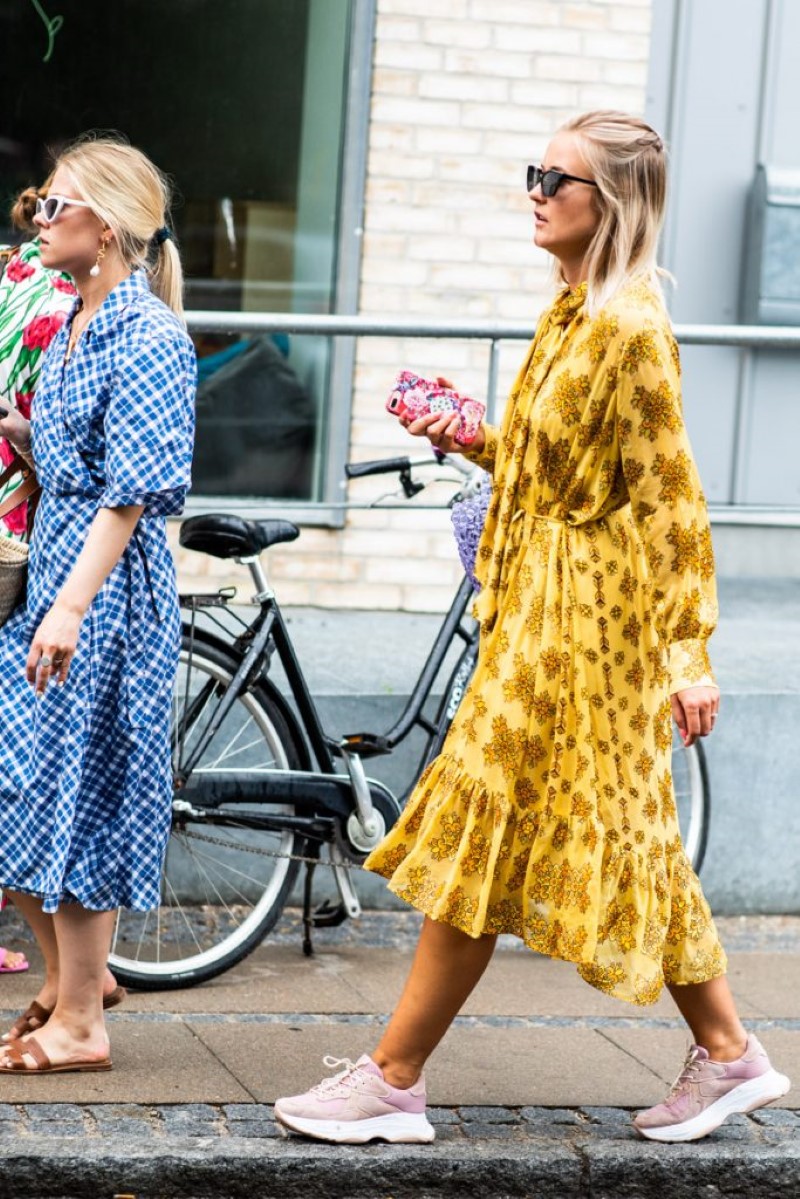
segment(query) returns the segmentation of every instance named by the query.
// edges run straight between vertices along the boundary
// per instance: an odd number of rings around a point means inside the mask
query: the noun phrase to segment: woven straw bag
[[[15,609],[24,598],[27,578],[28,554],[28,545],[0,535],[0,627],[4,624]],[[28,500],[34,501],[40,489],[33,469],[20,457],[16,455],[10,465],[0,475],[0,489],[16,475],[22,475],[22,482],[8,498],[0,504],[0,519]],[[30,531],[34,505],[32,501],[29,510],[28,526]]]

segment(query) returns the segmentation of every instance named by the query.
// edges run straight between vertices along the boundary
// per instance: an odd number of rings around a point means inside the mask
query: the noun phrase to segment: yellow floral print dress
[[[481,648],[475,674],[440,755],[425,771],[399,821],[365,864],[388,879],[391,890],[430,916],[476,937],[484,933],[514,933],[538,952],[576,962],[585,981],[623,1000],[645,1005],[656,1001],[664,983],[700,983],[725,973],[726,961],[705,898],[680,842],[672,784],[670,694],[695,684],[714,684],[705,646],[717,616],[712,547],[706,507],[682,419],[678,352],[659,291],[642,276],[627,285],[593,320],[585,310],[585,287],[563,292],[545,315],[509,398],[501,429],[488,428],[485,447],[476,459],[494,474],[495,488],[478,554]]]

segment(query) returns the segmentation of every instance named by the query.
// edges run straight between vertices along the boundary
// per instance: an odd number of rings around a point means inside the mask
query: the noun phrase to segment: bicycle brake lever
[[[416,481],[411,477],[410,470],[406,469],[400,472],[399,478],[406,498],[410,499],[423,490],[425,485],[421,482]]]

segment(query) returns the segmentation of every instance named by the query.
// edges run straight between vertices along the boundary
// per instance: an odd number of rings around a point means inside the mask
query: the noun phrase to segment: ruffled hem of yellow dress
[[[575,963],[582,978],[593,987],[624,1001],[644,1006],[656,1002],[665,984],[688,984],[708,981],[726,973],[726,959],[700,886],[677,836],[666,843],[655,835],[648,846],[621,844],[618,836],[598,837],[593,824],[585,819],[568,822],[514,806],[467,775],[456,758],[444,753],[429,766],[401,818],[364,864],[366,868],[387,878],[390,891],[434,920],[450,924],[472,937],[500,933],[518,936],[535,952]]]

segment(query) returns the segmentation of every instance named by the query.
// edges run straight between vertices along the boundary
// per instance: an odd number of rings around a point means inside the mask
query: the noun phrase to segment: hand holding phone
[[[407,416],[411,421],[430,414],[444,414],[456,411],[459,415],[459,426],[454,438],[459,445],[467,446],[474,440],[485,413],[485,406],[479,401],[461,395],[453,389],[445,387],[436,382],[425,379],[409,371],[403,371],[398,376],[386,404],[387,410],[395,416]]]

